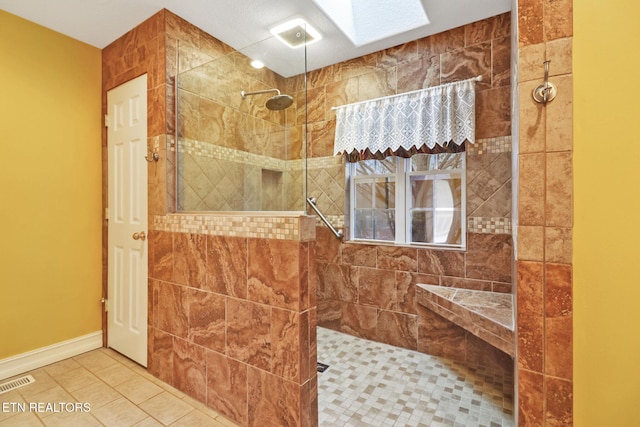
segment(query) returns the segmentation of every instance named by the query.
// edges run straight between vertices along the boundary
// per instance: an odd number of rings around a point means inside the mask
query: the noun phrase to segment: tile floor
[[[326,371],[318,374],[319,394],[319,426],[324,427],[353,426],[373,427],[392,426],[452,426],[457,427],[484,426],[488,427],[513,426],[512,377],[499,372],[480,367],[468,367],[444,359],[358,338],[323,328],[318,328],[318,361],[330,365]],[[146,370],[112,350],[98,349],[27,373],[35,378],[37,382],[0,395],[0,427],[33,426],[109,426],[233,427],[235,424],[199,402],[148,374]],[[27,410],[32,402],[78,402],[90,404],[90,412],[40,412]],[[20,403],[25,403],[27,411],[12,410]]]
[[[327,370],[318,374],[319,412],[319,425],[335,427],[342,426],[418,426],[433,427],[448,426],[461,427],[482,426],[486,427],[513,426],[513,379],[511,374],[481,367],[471,367],[440,358],[354,337],[324,328],[318,328],[318,362],[330,365]]]
[[[114,351],[107,349],[98,349],[24,374],[31,374],[36,382],[0,395],[0,426],[41,426],[88,427],[95,426],[124,427],[136,426],[141,427],[163,426],[180,427],[230,427],[236,425],[204,405],[147,373],[145,369]],[[89,403],[90,412],[66,412],[59,406],[30,411],[30,403],[72,402]],[[25,411],[19,411],[19,403],[25,403]]]

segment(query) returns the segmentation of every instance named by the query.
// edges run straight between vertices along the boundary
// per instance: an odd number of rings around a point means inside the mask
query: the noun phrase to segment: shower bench
[[[464,289],[424,284],[417,284],[416,291],[416,298],[418,303],[461,327],[476,336],[513,357],[515,357],[514,307],[512,294]]]

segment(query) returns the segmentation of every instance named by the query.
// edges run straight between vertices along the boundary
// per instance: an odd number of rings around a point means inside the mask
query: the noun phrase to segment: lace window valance
[[[337,115],[334,149],[334,155],[345,154],[350,162],[368,158],[380,158],[392,155],[407,157],[417,153],[434,153],[446,151],[464,151],[464,141],[475,142],[475,82],[480,78],[476,78],[406,93],[337,107]]]

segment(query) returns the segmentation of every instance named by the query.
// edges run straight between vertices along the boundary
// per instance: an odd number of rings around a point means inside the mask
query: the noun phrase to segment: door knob
[[[142,232],[137,233],[139,232],[134,233],[132,237],[133,237],[134,240],[142,240],[142,241],[146,240],[146,235],[144,231],[140,231]]]

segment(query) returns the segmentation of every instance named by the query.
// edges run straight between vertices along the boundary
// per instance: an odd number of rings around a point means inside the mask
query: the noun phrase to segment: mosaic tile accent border
[[[502,136],[500,137],[480,139],[474,144],[466,144],[466,149],[467,155],[478,155],[490,153],[495,153],[512,152],[512,136]]]
[[[219,146],[211,143],[194,140],[186,138],[181,138],[178,142],[178,152],[185,152],[192,155],[236,162],[254,166],[259,166],[274,170],[283,170],[287,169],[288,161],[267,156],[261,155],[226,147]]]
[[[491,218],[477,217],[468,217],[467,232],[480,233],[503,234],[512,234],[512,222],[511,218],[489,217]]]
[[[219,146],[211,143],[185,138],[181,138],[178,143],[178,152],[186,152],[192,155],[244,163],[254,166],[266,167],[273,170],[303,170],[305,166],[311,169],[323,169],[344,164],[344,159],[340,156],[330,156],[314,158],[289,160],[284,160],[256,154],[227,147]],[[167,146],[171,151],[175,151],[174,145],[168,143]]]
[[[468,219],[467,232],[476,233],[505,234],[512,234],[512,222],[511,218],[493,218],[471,217]],[[344,229],[345,225],[345,217],[341,215],[324,215],[336,229]],[[315,222],[316,226],[325,226],[318,216],[315,216],[316,220]]]
[[[272,239],[281,240],[310,241],[315,239],[315,222],[313,217],[302,215],[298,216],[286,215],[249,215],[240,213],[236,215],[200,214],[171,214],[164,216],[154,216],[152,226],[153,230],[159,231],[189,233],[196,234],[225,236]]]
[[[333,167],[338,166],[343,166],[345,162],[343,156],[324,156],[326,157],[308,158],[308,169],[324,169]]]
[[[328,221],[337,229],[345,229],[345,219],[344,215],[325,215]],[[325,226],[324,222],[311,210],[310,215],[312,215],[316,218],[315,222],[316,226]]]

